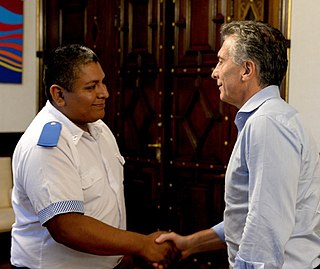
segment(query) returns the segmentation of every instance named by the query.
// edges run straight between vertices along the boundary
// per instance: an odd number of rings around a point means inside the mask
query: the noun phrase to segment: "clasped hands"
[[[186,242],[185,237],[177,234],[173,232],[168,233],[166,232],[156,232],[147,236],[153,239],[153,244],[151,248],[149,245],[149,254],[151,254],[148,259],[155,269],[162,269],[167,268],[171,264],[176,262],[183,258],[186,258],[188,255],[186,251]]]

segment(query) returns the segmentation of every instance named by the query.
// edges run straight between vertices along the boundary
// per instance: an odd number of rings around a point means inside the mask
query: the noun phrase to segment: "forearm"
[[[110,226],[90,217],[74,213],[65,214],[54,217],[54,221],[48,222],[47,226],[51,234],[56,241],[73,249],[84,252],[99,255],[141,255],[146,244],[147,236],[140,234],[122,230]]]
[[[224,249],[226,248],[226,246],[225,242],[221,240],[217,234],[211,229],[206,229],[187,236],[188,246],[189,246],[187,250],[189,255],[198,253],[202,252],[206,252]]]

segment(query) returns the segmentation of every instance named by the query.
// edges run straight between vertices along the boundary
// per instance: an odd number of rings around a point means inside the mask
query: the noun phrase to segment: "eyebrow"
[[[99,83],[99,80],[93,80],[86,82],[85,85],[93,83]]]

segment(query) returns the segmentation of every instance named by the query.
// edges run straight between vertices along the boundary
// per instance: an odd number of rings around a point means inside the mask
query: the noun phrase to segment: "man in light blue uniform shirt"
[[[287,68],[287,58],[286,41],[280,31],[260,22],[242,21],[225,24],[221,31],[224,42],[218,54],[219,61],[211,76],[217,80],[221,100],[239,108],[235,121],[238,131],[238,137],[229,162],[225,178],[225,200],[226,204],[223,222],[209,229],[185,236],[172,233],[161,235],[156,241],[173,240],[182,252],[182,257],[185,258],[192,254],[219,249],[227,247],[230,267],[234,269],[305,269],[320,268],[320,180],[319,151],[315,143],[304,127],[298,112],[280,97],[279,89]]]

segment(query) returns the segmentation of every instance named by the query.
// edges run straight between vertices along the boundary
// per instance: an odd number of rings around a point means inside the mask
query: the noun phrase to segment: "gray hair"
[[[276,85],[280,86],[286,72],[288,63],[287,56],[287,51],[286,40],[282,33],[278,29],[274,28],[267,24],[261,22],[251,21],[233,21],[223,25],[221,29],[221,32],[223,40],[230,36],[235,37],[235,41],[231,47],[229,52],[233,60],[237,64],[241,64],[246,61],[251,60],[256,64],[258,72],[260,76],[260,85]]]

